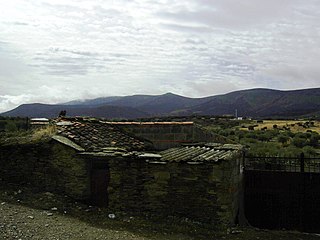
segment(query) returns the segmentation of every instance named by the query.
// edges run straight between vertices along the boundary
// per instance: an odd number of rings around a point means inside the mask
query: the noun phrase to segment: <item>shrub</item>
[[[309,146],[305,146],[304,148],[303,146],[303,152],[307,155],[316,155],[316,151],[313,147]]]
[[[297,147],[301,148],[307,145],[307,142],[305,138],[302,138],[296,135],[293,139],[293,145]]]
[[[288,142],[290,138],[286,135],[282,135],[284,134],[278,136],[278,142],[279,142],[283,144],[287,143]]]
[[[309,143],[310,146],[315,147],[319,146],[320,135],[313,134],[310,138]]]
[[[248,126],[248,130],[253,131],[254,130],[254,126]]]
[[[13,132],[18,131],[18,129],[15,123],[11,121],[9,121],[5,126],[5,131],[8,132]]]

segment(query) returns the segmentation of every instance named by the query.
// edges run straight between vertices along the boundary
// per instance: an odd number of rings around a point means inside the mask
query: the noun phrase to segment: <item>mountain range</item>
[[[50,118],[57,117],[61,110],[66,110],[68,116],[86,116],[110,118],[120,118],[129,119],[158,116],[177,116],[200,115],[234,115],[236,110],[239,116],[245,116],[265,118],[270,117],[285,117],[320,116],[320,88],[286,91],[259,88],[259,89],[240,90],[225,94],[200,98],[191,98],[169,93],[161,95],[145,95],[117,96],[107,97],[85,100],[77,100],[61,104],[42,104],[38,103],[30,104],[23,104],[12,110],[1,114],[2,116],[41,117],[45,117]]]

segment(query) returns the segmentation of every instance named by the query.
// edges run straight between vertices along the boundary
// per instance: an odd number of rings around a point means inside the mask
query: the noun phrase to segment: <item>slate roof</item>
[[[240,145],[222,144],[212,144],[208,144],[200,145],[194,145],[172,148],[163,151],[159,153],[162,156],[161,161],[176,162],[205,162],[212,161],[217,162],[220,160],[231,158],[233,155],[242,150],[242,148]]]
[[[98,121],[90,121],[86,120],[80,121],[76,119],[71,121],[66,120],[62,122],[59,122],[56,124],[58,129],[58,137],[54,138],[56,140],[72,147],[68,140],[79,146],[88,152],[102,152],[111,148],[118,148],[124,150],[131,151],[135,150],[140,151],[151,145],[149,143],[145,142],[134,137],[121,130],[115,126],[105,123]],[[64,137],[66,141],[62,140],[61,137]]]

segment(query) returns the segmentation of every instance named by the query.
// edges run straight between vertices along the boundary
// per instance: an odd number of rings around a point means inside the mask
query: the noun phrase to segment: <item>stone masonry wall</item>
[[[65,194],[77,199],[82,200],[89,198],[90,194],[89,184],[90,183],[87,165],[86,161],[80,158],[79,157],[74,150],[54,141],[43,142],[26,144],[17,144],[4,146],[0,146],[0,177],[7,182],[22,184],[30,184],[39,189]]]
[[[234,223],[238,212],[238,196],[240,184],[239,177],[239,167],[240,161],[234,158],[227,161],[222,161],[218,163],[206,163],[197,165],[193,165],[185,163],[168,163],[164,164],[148,163],[143,160],[127,161],[113,160],[109,161],[110,175],[110,183],[108,188],[109,196],[109,208],[140,215],[151,215],[160,217],[175,216],[186,218],[209,224],[216,227],[224,227],[229,226]]]

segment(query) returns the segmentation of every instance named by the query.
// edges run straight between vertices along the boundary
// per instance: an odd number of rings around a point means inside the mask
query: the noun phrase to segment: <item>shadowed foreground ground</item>
[[[314,234],[305,234],[296,232],[259,230],[251,228],[229,230],[229,232],[218,232],[210,230],[200,226],[195,226],[189,222],[176,222],[172,224],[149,221],[130,216],[115,214],[115,218],[110,220],[108,211],[90,207],[84,204],[76,203],[64,196],[55,195],[47,192],[33,192],[29,189],[16,186],[7,186],[0,180],[0,239],[13,239],[69,240],[119,239],[128,240],[178,240],[205,239],[248,240],[252,239],[267,240],[297,240],[301,239],[312,240],[320,240],[320,237]]]

